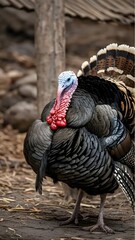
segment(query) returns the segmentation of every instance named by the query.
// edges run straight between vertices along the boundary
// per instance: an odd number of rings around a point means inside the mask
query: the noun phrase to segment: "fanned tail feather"
[[[95,54],[94,56],[90,58],[89,69],[90,67],[90,75],[94,75],[93,76],[97,75],[97,57]]]
[[[117,47],[115,62],[116,72],[120,73],[121,74],[125,74],[124,70],[126,65],[128,53],[129,51],[129,46],[124,44],[120,45]]]
[[[126,63],[124,69],[124,74],[130,75],[128,77],[132,79],[134,76],[135,78],[135,48],[133,47],[129,47],[128,54],[126,59]]]
[[[97,73],[102,75],[103,72],[104,74],[106,67],[106,48],[99,50],[97,54]]]
[[[107,75],[109,75],[113,76],[115,71],[117,71],[116,62],[117,49],[118,45],[115,43],[113,43],[109,45],[106,47],[106,57],[105,55],[106,60],[106,64],[105,68]]]
[[[108,75],[113,81],[113,77],[115,77],[115,80],[122,80],[124,83],[130,87],[134,86],[135,80],[135,62],[134,64],[135,56],[135,48],[124,44],[118,45],[117,43],[114,43],[110,44],[105,48],[98,51],[97,55],[95,55],[91,57],[89,62],[85,61],[81,66],[81,70],[79,70],[77,75],[78,77],[83,75],[88,76],[86,75],[100,76],[104,77],[103,78],[108,80]],[[130,86],[129,84],[130,81]],[[126,83],[127,80],[127,84]]]
[[[90,66],[88,62],[89,61],[86,61],[82,63],[81,67],[82,71],[80,69],[80,74],[83,75],[87,76],[89,74]]]
[[[117,180],[121,188],[125,194],[127,198],[131,204],[131,205],[134,210],[135,202],[135,188],[133,178],[133,173],[132,175],[128,167],[127,166],[122,164],[118,162],[115,162],[115,169],[114,173],[115,177]]]

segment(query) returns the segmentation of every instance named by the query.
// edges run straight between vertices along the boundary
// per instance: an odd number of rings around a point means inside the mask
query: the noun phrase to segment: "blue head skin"
[[[64,94],[66,94],[68,91],[70,95],[70,91],[72,94],[76,88],[78,84],[78,79],[74,72],[72,71],[65,71],[61,73],[58,77],[58,87],[57,96],[56,101],[57,99],[57,104],[59,105]]]
[[[58,77],[58,92],[62,92],[67,89],[68,90],[74,85],[76,85],[77,87],[78,83],[78,79],[74,72],[72,71],[65,71],[61,73]]]

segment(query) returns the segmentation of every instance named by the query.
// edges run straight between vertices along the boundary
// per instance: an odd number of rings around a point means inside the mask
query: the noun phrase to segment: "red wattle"
[[[65,127],[67,125],[66,122],[67,121],[62,120],[60,121],[58,121],[56,122],[57,126],[61,127]]]
[[[50,114],[53,115],[54,115],[55,111],[54,109],[51,109]]]
[[[55,123],[51,123],[50,127],[52,130],[56,130],[58,127]]]
[[[46,119],[47,123],[50,124],[52,123],[52,118],[48,116]]]
[[[65,113],[58,113],[58,118],[61,118],[65,117]]]
[[[71,97],[75,90],[77,86],[77,84],[74,85],[70,88],[72,89],[66,90],[62,90],[64,89],[60,87],[58,90],[57,97],[53,106],[51,110],[50,111],[49,115],[46,119],[47,123],[49,124],[51,129],[54,130],[55,130],[59,127],[65,127],[67,126],[66,117],[67,110],[69,106]]]

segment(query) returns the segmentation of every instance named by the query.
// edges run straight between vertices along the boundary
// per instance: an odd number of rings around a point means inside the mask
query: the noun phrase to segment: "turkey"
[[[100,195],[101,199],[99,216],[97,224],[93,227],[87,228],[92,231],[99,227],[106,232],[113,233],[112,229],[105,225],[103,217],[103,211],[105,200],[107,193],[112,193],[120,186],[125,193],[133,208],[134,205],[134,185],[133,181],[134,163],[134,145],[133,141],[134,131],[134,92],[132,91],[134,78],[134,62],[135,48],[125,45],[109,44],[106,48],[101,50],[87,62],[83,63],[80,70],[77,75],[71,71],[66,71],[61,73],[58,78],[58,89],[56,98],[45,106],[41,116],[41,120],[36,120],[29,129],[24,142],[24,153],[27,163],[30,164],[36,175],[36,189],[41,195],[43,178],[47,176],[51,177],[55,183],[59,181],[65,183],[70,187],[80,189],[75,208],[72,217],[66,223],[70,222],[73,220],[77,221],[80,203],[84,192],[90,195]]]

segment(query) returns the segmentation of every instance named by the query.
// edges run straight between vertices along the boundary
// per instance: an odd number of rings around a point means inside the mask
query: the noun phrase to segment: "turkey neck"
[[[71,100],[69,107],[66,114],[66,118],[67,126],[76,128],[84,126],[85,124],[89,122],[92,117],[95,107],[95,105],[94,100],[93,100],[88,92],[82,89],[77,89],[74,93]],[[41,115],[41,120],[44,121],[45,121],[48,115],[54,104],[55,100],[54,98],[54,100],[48,103],[45,107]]]
[[[77,89],[74,93],[72,97],[71,102],[68,109],[67,114],[66,113],[67,126],[74,127],[74,128],[79,127],[85,126],[91,119],[95,109],[95,104],[94,100],[93,100],[88,92],[82,89]]]

